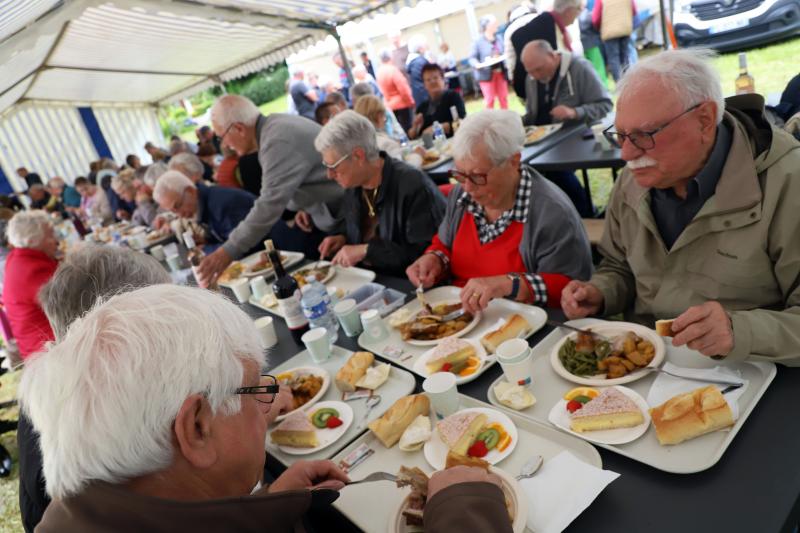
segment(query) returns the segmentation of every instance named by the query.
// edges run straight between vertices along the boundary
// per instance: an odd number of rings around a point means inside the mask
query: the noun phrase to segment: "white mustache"
[[[643,156],[641,157],[627,162],[627,166],[632,170],[637,169],[649,167],[657,165],[657,161],[647,156]]]

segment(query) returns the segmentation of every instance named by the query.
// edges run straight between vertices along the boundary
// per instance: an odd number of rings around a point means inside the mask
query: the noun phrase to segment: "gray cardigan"
[[[555,97],[553,106],[564,105],[575,109],[577,113],[577,121],[590,123],[600,120],[610,112],[613,106],[610,96],[598,76],[591,63],[582,57],[574,56],[569,52],[559,51],[561,58],[561,63],[557,74],[558,78],[554,89]],[[536,119],[538,108],[538,82],[528,74],[526,78],[526,113],[523,119],[524,125],[533,125]]]
[[[256,137],[258,145],[258,156],[262,171],[262,182],[260,194],[246,218],[233,231],[222,247],[231,257],[238,258],[265,238],[285,210],[304,210],[310,214],[316,227],[326,232],[334,230],[339,224],[338,213],[343,191],[334,181],[328,179],[320,155],[314,148],[314,141],[321,128],[315,122],[300,116],[284,114],[273,114],[267,117],[261,115],[256,122]]]
[[[528,214],[519,248],[522,259],[528,273],[555,273],[562,274],[574,279],[587,280],[592,276],[592,262],[590,244],[581,220],[572,203],[563,191],[534,170],[530,169],[533,179]],[[443,244],[451,250],[454,239],[466,210],[465,206],[457,204],[463,190],[459,184],[449,194],[445,217],[439,228],[438,237]]]

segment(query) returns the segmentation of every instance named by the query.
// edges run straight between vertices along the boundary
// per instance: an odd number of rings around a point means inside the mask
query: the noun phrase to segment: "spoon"
[[[527,461],[520,470],[520,474],[516,476],[516,480],[520,480],[532,477],[539,469],[543,463],[543,459],[541,455],[536,455]]]
[[[370,397],[366,401],[366,411],[362,419],[357,428],[358,430],[362,429],[365,425],[371,411],[381,400],[381,395],[375,395]]]

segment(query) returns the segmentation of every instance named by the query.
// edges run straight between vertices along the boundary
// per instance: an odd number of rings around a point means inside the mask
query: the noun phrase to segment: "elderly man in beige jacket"
[[[621,80],[615,125],[605,133],[620,146],[628,166],[616,184],[609,203],[601,246],[602,264],[588,283],[573,282],[563,290],[562,305],[569,319],[595,314],[612,315],[622,312],[643,323],[672,318],[673,346],[685,345],[707,356],[724,356],[726,360],[765,360],[800,366],[800,193],[800,145],[784,132],[771,127],[763,116],[763,99],[755,94],[723,100],[719,79],[706,52],[685,50],[660,53],[633,66]]]

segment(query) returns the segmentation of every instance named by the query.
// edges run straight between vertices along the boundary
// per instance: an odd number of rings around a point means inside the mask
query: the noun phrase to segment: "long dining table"
[[[720,461],[707,470],[693,474],[670,474],[599,447],[604,468],[621,474],[566,530],[578,532],[709,532],[793,532],[800,519],[800,423],[792,414],[800,396],[800,369],[780,366],[776,377]],[[278,344],[266,351],[267,370],[283,363],[305,348],[293,340],[283,320],[274,320]],[[502,373],[496,364],[474,381],[459,387],[460,392],[487,403],[487,389]],[[378,274],[376,282],[411,295],[414,287],[407,280]],[[335,531],[361,531],[334,509],[330,509],[337,517]],[[337,345],[350,350],[359,350],[357,342],[340,331]],[[241,304],[242,309],[254,319],[266,315],[265,311],[248,304]],[[541,341],[552,329],[546,326],[529,339],[531,347]],[[268,458],[269,469],[277,475],[286,466]],[[566,318],[559,309],[547,309],[548,318],[558,320]],[[421,391],[421,378],[417,377],[416,392]],[[231,290],[222,289],[223,293],[233,299]]]

